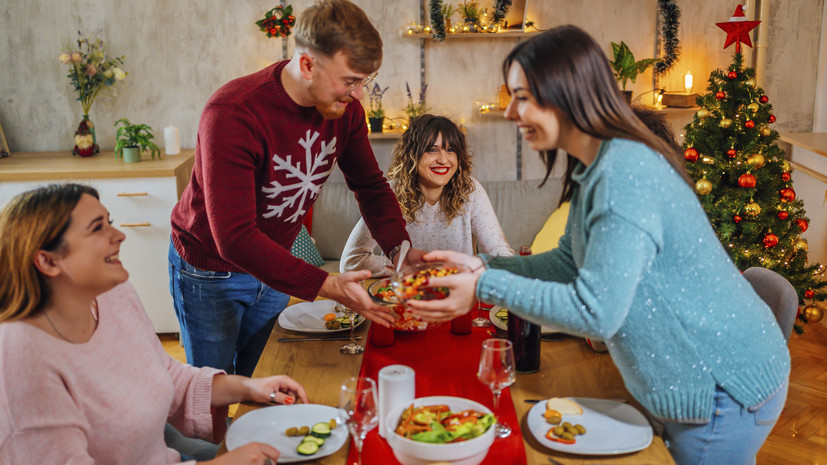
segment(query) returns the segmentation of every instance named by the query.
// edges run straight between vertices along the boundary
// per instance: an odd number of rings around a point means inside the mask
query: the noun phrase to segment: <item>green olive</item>
[[[337,424],[337,423],[336,419],[330,419],[328,423],[328,425],[331,430],[336,428]]]
[[[579,432],[577,433],[581,435],[586,433],[586,429],[583,425],[579,424],[577,424],[573,427]]]
[[[558,426],[553,429],[553,434],[556,436],[560,437],[565,431],[564,427],[562,426]]]
[[[285,435],[289,437],[292,437],[297,435],[298,433],[298,428],[294,427],[290,427],[285,431]]]
[[[563,422],[561,426],[563,426],[565,428],[569,428],[573,426],[571,423],[566,421],[567,422]]]
[[[326,322],[325,325],[327,329],[333,330],[341,328],[341,323],[339,320],[335,319]]]
[[[568,432],[564,432],[558,436],[562,439],[568,440],[572,440],[574,439],[574,435]]]
[[[309,427],[307,426],[303,426],[298,429],[298,434],[296,435],[305,436],[309,434]]]

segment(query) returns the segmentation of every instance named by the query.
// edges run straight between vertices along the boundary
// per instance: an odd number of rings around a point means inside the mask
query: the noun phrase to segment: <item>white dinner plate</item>
[[[280,314],[278,318],[278,322],[281,327],[285,329],[301,332],[322,333],[331,333],[343,331],[349,331],[348,327],[332,330],[325,327],[324,315],[330,313],[336,313],[334,309],[336,302],[332,300],[319,300],[317,301],[300,303],[286,307]],[[364,317],[360,315],[355,316],[355,328],[365,321]],[[337,313],[337,317],[344,316],[344,313]]]
[[[499,306],[493,306],[489,311],[489,317],[490,321],[494,324],[494,326],[504,331],[507,331],[507,323],[498,317],[495,316],[496,312],[503,308]],[[557,333],[562,331],[554,326],[545,326],[545,325],[541,327],[541,333],[544,334]]]
[[[279,450],[281,454],[277,463],[290,463],[313,460],[333,454],[337,451],[346,443],[348,436],[347,427],[342,423],[332,430],[330,436],[314,455],[307,456],[299,455],[296,449],[302,440],[303,436],[288,437],[285,432],[288,428],[305,426],[312,427],[315,423],[326,422],[333,418],[338,418],[339,414],[338,409],[330,406],[315,404],[294,404],[267,407],[252,411],[232,422],[226,434],[225,441],[227,449],[232,450],[251,442],[259,442],[268,444]]]
[[[529,429],[538,442],[550,449],[574,454],[591,455],[609,455],[630,453],[644,449],[649,446],[653,438],[653,431],[647,419],[636,409],[630,405],[611,400],[571,397],[583,407],[583,415],[563,415],[563,422],[567,421],[573,425],[580,424],[586,428],[586,434],[576,436],[576,444],[564,444],[546,439],[545,435],[553,425],[548,424],[543,416],[546,409],[546,400],[539,402],[528,412],[527,423]]]

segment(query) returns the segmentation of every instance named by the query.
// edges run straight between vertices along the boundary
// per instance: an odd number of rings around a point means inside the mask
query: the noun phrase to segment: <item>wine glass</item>
[[[351,377],[342,384],[340,388],[339,410],[342,418],[347,425],[358,451],[358,465],[361,465],[362,446],[367,433],[379,423],[376,381],[368,377]]]
[[[477,302],[478,316],[472,320],[472,325],[475,327],[488,327],[492,325],[490,319],[482,316],[483,306],[481,302]]]
[[[365,347],[355,342],[354,333],[356,311],[337,302],[335,309],[344,313],[348,317],[350,325],[350,341],[346,344],[340,347],[340,352],[346,354],[359,354],[365,351]]]
[[[494,406],[495,414],[498,409],[499,399],[502,390],[515,382],[515,372],[513,348],[512,342],[506,339],[492,338],[483,341],[482,348],[477,376],[480,381],[491,389],[494,397]],[[511,432],[511,428],[499,422],[499,417],[494,427],[496,436],[502,438],[509,436]]]

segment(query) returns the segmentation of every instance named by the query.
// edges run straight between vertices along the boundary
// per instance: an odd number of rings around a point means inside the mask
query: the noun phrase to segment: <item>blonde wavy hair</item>
[[[465,136],[456,124],[447,117],[424,114],[414,119],[393,150],[393,160],[387,177],[396,183],[393,188],[398,199],[404,218],[409,222],[415,222],[415,213],[424,205],[424,197],[419,186],[417,165],[425,152],[432,147],[440,134],[442,135],[442,148],[452,147],[457,155],[457,170],[443,190],[440,197],[440,208],[449,222],[463,211],[466,198],[474,189],[474,184],[471,178],[472,154],[469,150]]]
[[[99,199],[97,191],[92,187],[76,184],[53,184],[17,195],[5,206],[0,214],[0,277],[0,323],[24,318],[35,315],[50,299],[50,287],[34,265],[35,255],[41,250],[63,252],[66,246],[63,236],[71,224],[71,214],[83,194],[89,194]]]

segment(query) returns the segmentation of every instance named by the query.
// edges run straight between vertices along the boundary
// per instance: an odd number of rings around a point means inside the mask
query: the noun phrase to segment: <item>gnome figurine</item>
[[[73,155],[79,155],[82,157],[92,156],[100,151],[98,144],[95,143],[94,128],[94,124],[89,119],[83,119],[80,123],[75,133],[74,137],[75,145],[72,151]]]

